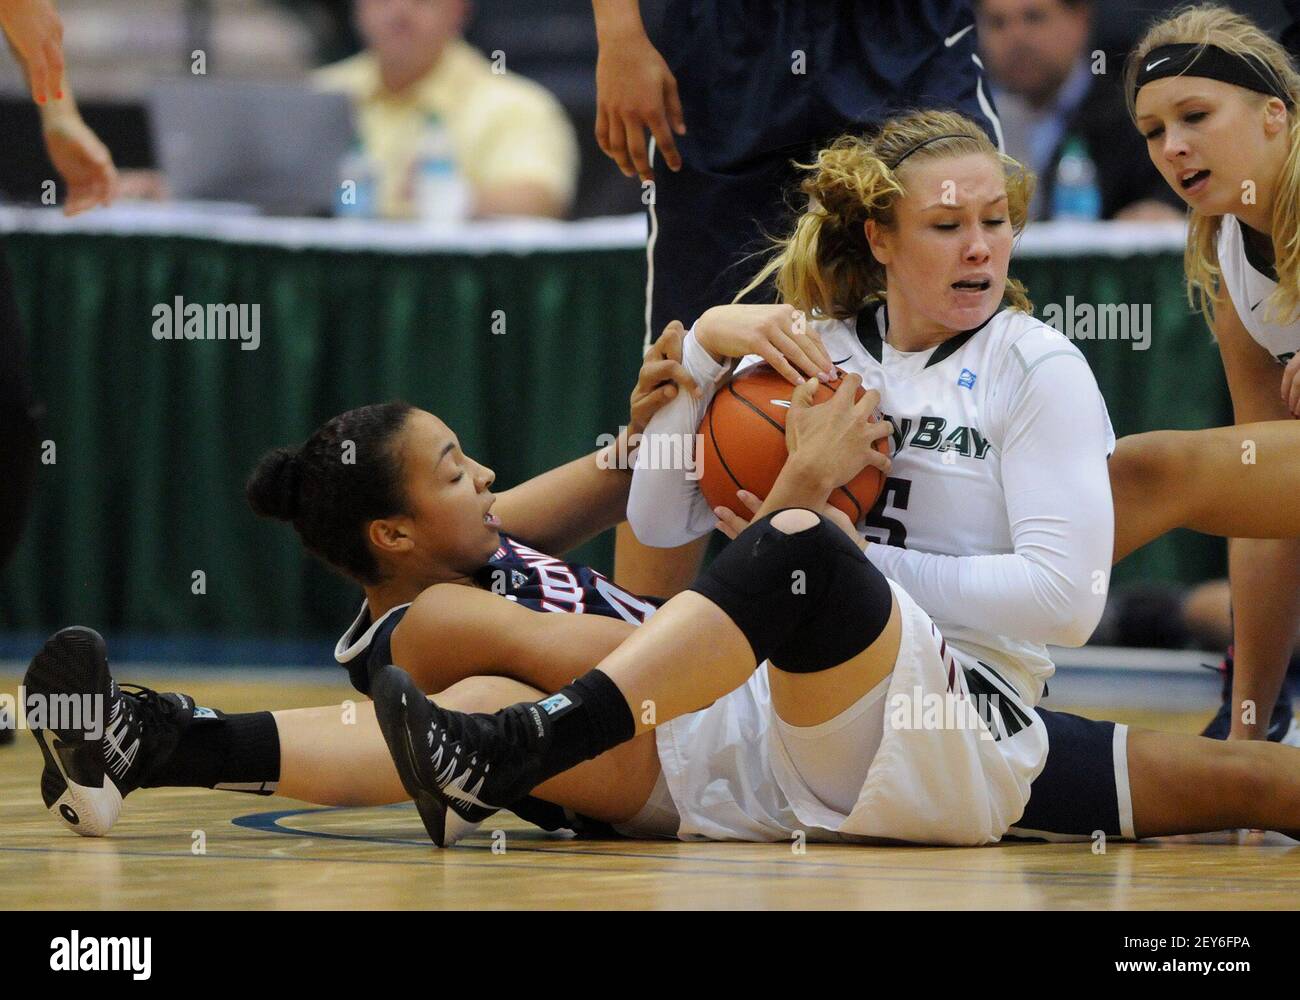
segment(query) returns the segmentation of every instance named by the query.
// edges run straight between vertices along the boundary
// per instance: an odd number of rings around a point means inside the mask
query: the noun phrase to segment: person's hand
[[[1300,418],[1300,353],[1296,353],[1288,362],[1284,370],[1281,386],[1281,398],[1294,418]]]
[[[32,97],[40,105],[51,99],[61,99],[64,62],[62,47],[63,27],[60,17],[49,0],[0,0],[0,26],[25,66]]]
[[[639,175],[643,181],[654,180],[647,152],[646,128],[653,134],[659,152],[671,170],[678,171],[681,166],[681,159],[672,134],[685,135],[686,129],[675,76],[641,29],[620,34],[617,39],[599,47],[596,71],[597,100],[595,135],[601,150],[616,163],[625,176]]]
[[[682,364],[682,344],[686,331],[679,321],[674,320],[667,325],[663,333],[647,351],[630,399],[629,435],[642,433],[654,414],[681,391],[689,392],[698,399],[702,391]]]
[[[819,377],[824,381],[834,380],[835,367],[819,335],[808,328],[804,313],[787,304],[730,304],[711,308],[700,316],[694,327],[697,342],[717,360],[739,358],[752,354],[759,355],[793,385],[801,385],[807,377]]]
[[[867,390],[855,402],[855,395],[863,380],[857,373],[847,374],[829,400],[814,406],[813,399],[818,383],[813,379],[807,380],[794,391],[785,424],[788,463],[794,462],[806,473],[817,477],[826,489],[826,494],[854,478],[867,466],[873,466],[887,476],[891,466],[890,458],[876,450],[875,443],[893,433],[891,422],[873,419],[880,400],[877,390]]]
[[[713,509],[716,519],[715,528],[733,540],[751,524],[752,518],[744,518],[728,507],[720,506]],[[827,502],[822,509],[823,515],[838,527],[864,551],[869,541],[864,535],[860,534],[848,516],[838,508]],[[736,495],[753,515],[759,511],[762,502],[757,496],[746,490],[739,490]]]
[[[65,115],[46,122],[44,136],[49,158],[66,183],[67,195],[63,213],[70,216],[99,205],[108,205],[117,196],[118,178],[110,153],[90,128],[77,115]]]

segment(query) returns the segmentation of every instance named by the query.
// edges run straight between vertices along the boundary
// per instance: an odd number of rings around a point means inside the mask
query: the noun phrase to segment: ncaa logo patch
[[[963,368],[957,380],[957,384],[962,388],[973,389],[976,381],[976,373],[967,368]]]
[[[565,708],[570,707],[572,703],[568,697],[562,694],[558,693],[539,702],[538,705],[547,715],[553,715]]]

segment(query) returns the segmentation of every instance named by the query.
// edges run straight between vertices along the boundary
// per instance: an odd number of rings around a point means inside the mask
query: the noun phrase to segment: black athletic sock
[[[142,783],[142,787],[206,787],[268,795],[274,793],[280,777],[280,750],[278,728],[270,711],[222,716],[215,719],[196,718],[183,732],[176,748]]]
[[[553,831],[566,828],[573,829],[575,821],[564,807],[532,796],[526,796],[509,806],[509,811],[525,821],[546,831]]]
[[[542,781],[632,739],[635,734],[635,720],[624,695],[610,678],[598,669],[593,669],[559,692],[531,705],[547,717],[548,736],[537,748],[541,756]]]

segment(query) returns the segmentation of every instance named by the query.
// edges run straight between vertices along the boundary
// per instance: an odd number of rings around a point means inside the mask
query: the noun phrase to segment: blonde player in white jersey
[[[925,609],[962,663],[991,663],[1034,705],[1053,669],[1044,644],[1083,645],[1104,607],[1111,557],[1113,516],[1105,462],[1115,443],[1105,406],[1087,362],[1067,338],[1031,315],[1023,288],[1004,275],[1012,240],[1025,223],[1018,209],[1029,180],[1013,165],[1005,187],[974,182],[986,157],[960,153],[970,144],[960,119],[929,113],[891,122],[876,141],[846,136],[821,153],[802,186],[813,202],[760,279],[773,273],[784,305],[723,305],[703,314],[683,344],[683,364],[705,391],[699,398],[679,397],[660,411],[647,427],[647,436],[689,434],[698,426],[715,390],[732,373],[769,358],[790,377],[798,378],[784,352],[803,342],[808,363],[829,361],[879,392],[884,416],[894,425],[892,466],[880,501],[860,525],[869,559]],[[629,501],[629,523],[646,544],[675,547],[712,530],[720,517],[734,535],[735,520],[709,508],[694,479],[672,469],[637,468]],[[921,203],[907,232],[896,225],[899,161],[909,166],[907,204]],[[797,312],[814,317],[792,338],[781,329]]]
[[[1210,320],[1222,357],[1237,426],[1207,433],[1143,435],[1121,442],[1111,467],[1117,512],[1117,558],[1175,524],[1187,524],[1189,510],[1217,523],[1218,533],[1234,536],[1229,558],[1234,624],[1231,695],[1205,735],[1282,739],[1291,720],[1289,698],[1279,698],[1300,618],[1300,506],[1293,480],[1300,462],[1300,314],[1300,79],[1285,49],[1243,15],[1209,4],[1177,12],[1153,25],[1132,52],[1125,78],[1134,122],[1146,138],[1152,162],[1190,208],[1186,255],[1189,295]],[[1258,499],[1215,497],[1216,483],[1250,489]],[[1249,441],[1253,461],[1242,459]]]

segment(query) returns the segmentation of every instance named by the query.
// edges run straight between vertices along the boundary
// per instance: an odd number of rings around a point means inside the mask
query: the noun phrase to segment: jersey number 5
[[[905,547],[907,534],[905,524],[893,517],[885,516],[884,512],[887,507],[892,507],[898,511],[905,511],[908,507],[912,482],[908,479],[888,477],[878,500],[864,520],[864,532],[872,542],[891,545],[897,547]]]

